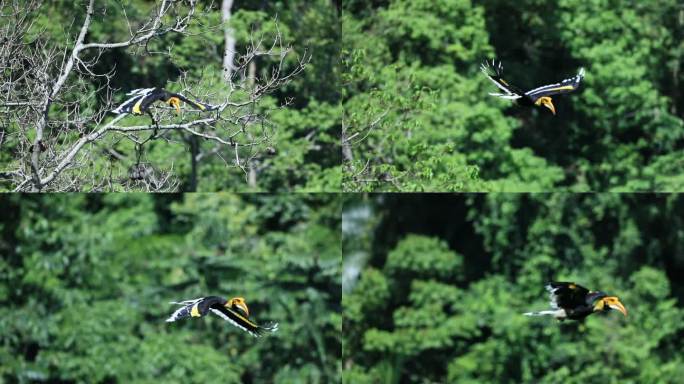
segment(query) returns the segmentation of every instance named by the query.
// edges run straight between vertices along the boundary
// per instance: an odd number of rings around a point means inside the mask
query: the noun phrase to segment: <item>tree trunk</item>
[[[233,30],[229,25],[233,0],[223,0],[221,9],[222,15],[222,21],[224,25],[224,36],[225,44],[223,60],[223,77],[226,82],[229,82],[235,68],[234,66],[235,46],[236,43]]]
[[[191,172],[190,179],[187,191],[190,192],[196,192],[197,188],[198,172],[198,167],[199,165],[197,160],[198,158],[200,147],[198,137],[192,134],[189,139],[191,160]]]
[[[342,125],[342,133],[341,137],[342,151],[343,160],[346,162],[351,163],[353,162],[353,154],[351,146],[347,133],[347,129],[346,125],[343,120]]]

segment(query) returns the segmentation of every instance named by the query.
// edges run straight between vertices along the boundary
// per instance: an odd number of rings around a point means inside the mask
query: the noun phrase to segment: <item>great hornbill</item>
[[[553,95],[567,93],[577,90],[584,76],[584,70],[582,67],[576,76],[564,80],[559,83],[542,86],[525,92],[505,81],[502,77],[503,68],[500,61],[497,66],[493,60],[491,66],[485,61],[481,66],[482,72],[498,87],[506,93],[490,93],[490,95],[510,100],[515,100],[518,105],[531,107],[535,106],[540,107],[542,106],[548,108],[555,116],[556,112],[551,97]],[[493,73],[489,70],[493,68]]]
[[[126,94],[132,97],[125,101],[117,108],[111,111],[118,114],[130,113],[136,115],[141,115],[149,112],[149,106],[156,101],[160,100],[167,103],[175,108],[177,113],[180,113],[180,105],[181,101],[185,102],[197,109],[204,111],[209,111],[219,108],[216,106],[191,100],[179,93],[173,93],[161,88],[155,87],[156,88],[136,89]]]
[[[545,286],[546,290],[550,292],[550,303],[552,310],[524,313],[524,315],[531,316],[537,316],[550,315],[559,320],[569,319],[578,320],[583,319],[592,313],[606,311],[613,309],[620,311],[626,317],[628,312],[616,296],[610,296],[603,292],[599,291],[591,291],[577,284],[568,282],[551,282]]]
[[[190,317],[203,317],[211,312],[229,322],[235,326],[249,333],[255,337],[259,337],[271,332],[277,331],[279,323],[269,322],[263,325],[259,325],[249,319],[249,311],[244,298],[238,297],[227,300],[223,298],[215,296],[206,297],[178,302],[171,302],[171,304],[182,305],[182,307],[175,311],[165,322],[173,322],[179,319]]]

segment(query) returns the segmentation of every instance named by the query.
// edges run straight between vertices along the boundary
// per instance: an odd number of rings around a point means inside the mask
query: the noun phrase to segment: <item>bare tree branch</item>
[[[60,46],[33,28],[33,19],[44,4],[44,0],[30,0],[8,3],[0,0],[1,17],[13,19],[0,28],[0,130],[0,146],[13,145],[14,161],[3,164],[0,174],[4,180],[11,180],[11,190],[23,191],[113,190],[117,188],[151,190],[173,190],[179,186],[179,181],[172,173],[173,165],[156,167],[140,160],[146,143],[157,140],[173,145],[194,142],[191,154],[195,172],[198,161],[208,156],[215,156],[225,161],[224,156],[234,155],[236,163],[229,165],[238,167],[247,175],[247,167],[257,173],[260,151],[271,147],[273,128],[267,117],[271,110],[288,106],[266,107],[260,105],[263,97],[286,84],[303,71],[310,58],[308,54],[286,65],[286,57],[291,56],[292,48],[284,44],[278,32],[267,46],[261,37],[248,43],[244,53],[236,57],[234,33],[228,26],[232,1],[224,1],[223,5],[229,11],[222,13],[227,41],[223,66],[230,70],[222,76],[228,85],[220,94],[197,93],[197,84],[187,84],[183,76],[179,81],[182,93],[217,104],[216,99],[220,99],[218,110],[210,113],[185,112],[180,118],[172,116],[172,109],[156,105],[150,108],[154,120],[152,124],[125,125],[125,122],[150,118],[124,115],[111,118],[108,112],[114,107],[113,95],[122,93],[112,87],[111,80],[116,76],[115,67],[102,70],[101,57],[106,51],[134,46],[144,48],[146,54],[153,54],[147,47],[151,40],[168,33],[189,35],[187,28],[195,12],[195,1],[161,0],[146,20],[134,27],[122,5],[123,20],[128,28],[129,38],[119,42],[87,41],[91,25],[107,15],[94,0],[87,0],[84,18],[74,42]],[[136,155],[110,147],[123,141],[135,143]],[[104,174],[93,174],[93,164],[99,159],[106,159],[108,171]],[[126,172],[118,172],[113,164],[133,161]],[[258,59],[263,64],[264,75],[258,77],[255,70]],[[215,146],[208,152],[202,153],[202,142],[211,142]]]

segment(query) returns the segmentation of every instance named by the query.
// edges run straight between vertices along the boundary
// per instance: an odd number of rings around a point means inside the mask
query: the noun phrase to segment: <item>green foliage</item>
[[[403,240],[397,246],[388,256],[385,267],[390,275],[406,275],[424,278],[438,277],[447,277],[451,276],[457,272],[462,263],[461,258],[450,251],[444,242],[440,242],[435,239],[409,235]],[[414,257],[419,254],[421,257]]]
[[[352,156],[347,156],[343,179],[344,191],[545,191],[563,189],[574,191],[675,191],[683,189],[680,154],[684,146],[683,95],[684,32],[679,1],[671,0],[655,3],[566,0],[560,2],[484,0],[396,1],[365,3],[346,1],[343,19],[343,76],[342,87],[346,132]],[[484,58],[503,60],[506,80],[524,89],[563,80],[584,67],[587,75],[580,92],[555,98],[558,116],[515,106],[486,94],[496,89],[477,69]]]
[[[594,195],[546,194],[519,195],[515,194],[426,196],[403,194],[349,200],[344,211],[367,209],[367,222],[373,222],[368,241],[353,228],[346,229],[344,243],[354,243],[357,235],[365,246],[353,249],[366,255],[354,264],[345,262],[345,267],[362,270],[343,298],[344,327],[343,338],[344,382],[359,383],[457,383],[508,382],[571,383],[604,382],[609,383],[678,382],[683,371],[682,339],[684,312],[680,303],[684,294],[682,249],[684,201],[680,196],[598,194]],[[590,316],[584,321],[559,322],[548,317],[525,317],[521,313],[546,309],[549,303],[543,284],[552,280],[571,281],[618,296],[628,309],[627,318],[615,311]],[[349,225],[365,229],[366,221],[358,219]]]
[[[0,267],[0,358],[0,381],[16,382],[55,381],[93,383],[116,382],[181,382],[262,383],[303,381],[314,383],[339,382],[341,273],[340,240],[340,203],[335,195],[258,195],[202,194],[167,196],[113,194],[109,195],[50,195],[29,197],[9,196],[0,199],[7,214],[0,219],[0,246],[3,257]],[[245,297],[256,322],[272,320],[280,323],[279,332],[258,340],[214,316],[165,324],[164,320],[175,308],[167,302],[212,295]]]

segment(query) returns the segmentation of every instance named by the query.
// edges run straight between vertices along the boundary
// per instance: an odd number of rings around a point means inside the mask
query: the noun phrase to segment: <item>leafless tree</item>
[[[46,5],[43,0],[0,0],[0,40],[0,154],[0,179],[14,191],[73,191],[124,190],[173,191],[179,188],[179,180],[173,175],[174,164],[152,164],[145,158],[145,147],[151,143],[168,143],[182,141],[198,146],[198,141],[214,142],[214,148],[207,152],[192,152],[193,166],[204,157],[214,155],[224,158],[227,166],[241,168],[247,177],[249,161],[275,145],[272,141],[274,128],[268,120],[268,110],[260,105],[263,96],[281,87],[300,73],[308,62],[308,56],[298,58],[295,67],[285,65],[285,59],[293,50],[282,42],[280,33],[265,43],[263,38],[255,38],[237,58],[230,60],[233,64],[224,91],[207,93],[200,84],[188,84],[183,77],[178,83],[182,88],[177,91],[220,106],[212,113],[184,112],[181,118],[173,116],[171,108],[154,107],[154,121],[137,116],[125,115],[115,116],[108,112],[116,106],[112,100],[127,91],[114,89],[111,84],[116,75],[115,67],[99,73],[96,69],[103,53],[115,49],[136,50],[146,55],[170,53],[150,51],[151,42],[167,34],[189,34],[188,28],[197,11],[196,0],[159,0],[147,20],[140,22],[126,21],[129,31],[129,37],[123,41],[109,42],[89,41],[89,30],[94,20],[109,22],[106,7],[93,0],[87,0],[86,13],[78,34],[65,50],[60,50],[46,37],[34,30],[32,15]],[[253,80],[254,84],[247,84],[249,65],[259,58],[267,58],[271,66],[269,74]],[[110,166],[103,169],[101,160],[95,167],[96,160],[103,157],[116,161],[135,159],[126,171]],[[118,152],[114,144],[124,139],[135,143],[136,153],[127,155]],[[6,151],[9,141],[13,152],[8,156]]]
[[[385,109],[377,116],[363,116],[371,121],[351,121],[347,116],[343,116],[342,123],[341,137],[342,155],[346,185],[361,185],[369,183],[395,183],[396,178],[384,172],[376,172],[373,162],[369,158],[359,170],[356,164],[354,154],[355,147],[360,144],[381,127],[390,111],[389,107],[384,107]]]

